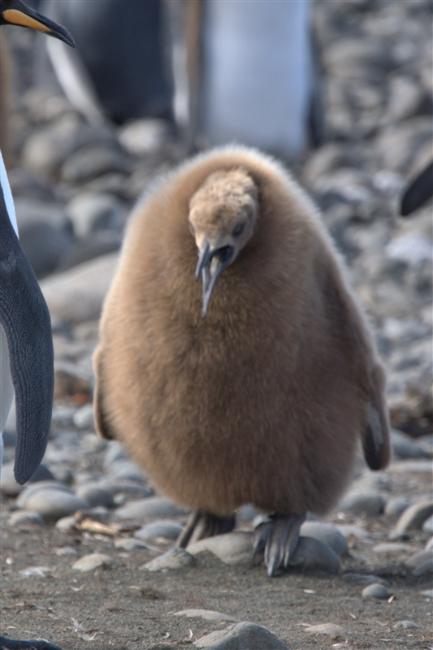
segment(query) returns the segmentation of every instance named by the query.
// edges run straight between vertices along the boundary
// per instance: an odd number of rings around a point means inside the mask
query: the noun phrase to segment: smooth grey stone
[[[378,583],[381,584],[387,584],[386,580],[383,579],[373,574],[362,574],[354,572],[346,572],[343,576],[344,581],[352,584],[363,585],[369,585]]]
[[[203,552],[210,552],[224,563],[230,565],[246,565],[251,564],[253,550],[253,533],[245,531],[234,531],[229,533],[218,535],[200,540],[193,543],[188,546],[188,551],[193,555],[197,555]]]
[[[98,483],[88,483],[77,488],[77,495],[88,503],[91,507],[102,506],[106,508],[112,508],[115,504],[112,494],[107,490],[103,489]]]
[[[33,497],[36,493],[42,490],[57,490],[71,495],[73,492],[70,487],[67,486],[60,482],[54,480],[52,481],[42,481],[32,484],[27,484],[19,496],[17,500],[16,505],[20,508],[24,508],[28,509],[28,503],[29,499]]]
[[[433,537],[431,537],[429,541],[427,543],[425,547],[425,550],[433,550]]]
[[[57,489],[50,489],[46,488],[36,492],[26,499],[25,509],[35,511],[42,515],[47,520],[57,520],[68,515],[70,515],[82,510],[86,510],[89,506],[87,502],[73,494]]]
[[[129,158],[121,153],[113,147],[98,146],[94,147],[86,147],[72,154],[64,163],[60,172],[61,179],[69,183],[84,183],[109,173],[123,174],[128,175],[131,171],[131,164]]]
[[[391,433],[392,450],[394,457],[401,459],[431,458],[431,454],[428,449],[419,444],[418,441],[399,431],[393,430]]]
[[[104,459],[104,468],[110,471],[112,465],[118,461],[128,460],[128,456],[123,446],[118,442],[114,441],[110,441],[108,444]]]
[[[415,629],[420,628],[420,625],[411,620],[401,620],[396,622],[393,626],[394,629]]]
[[[98,553],[92,553],[82,557],[73,564],[72,568],[81,572],[86,572],[93,571],[98,568],[104,568],[108,567],[113,563],[113,559],[109,555]]]
[[[340,562],[338,557],[332,548],[328,545],[312,537],[306,537],[300,536],[298,545],[295,550],[293,557],[290,562],[290,566],[296,567],[303,571],[316,570],[323,571],[328,573],[335,574],[340,571]]]
[[[194,644],[198,648],[204,648],[209,650],[289,650],[288,646],[281,640],[268,630],[262,626],[247,622],[241,622],[225,629],[212,632],[198,639]]]
[[[46,279],[41,282],[41,287],[51,313],[58,321],[75,324],[98,319],[100,315],[103,301],[111,283],[118,261],[118,253],[113,253],[82,264],[69,270]]]
[[[8,520],[8,525],[12,527],[27,527],[40,526],[44,525],[44,521],[40,514],[36,512],[22,511],[18,511],[11,514]]]
[[[379,515],[383,513],[386,501],[384,497],[380,494],[375,492],[354,492],[347,495],[339,505],[337,509],[346,512],[350,512],[356,515],[375,516]]]
[[[75,412],[73,417],[73,421],[76,427],[81,430],[94,430],[94,415],[93,406],[90,404],[86,404],[80,408]]]
[[[427,518],[424,522],[422,528],[423,531],[427,533],[433,533],[433,514]]]
[[[324,623],[322,624],[309,625],[305,627],[305,631],[310,634],[317,635],[324,635],[335,641],[343,639],[347,636],[343,627],[339,625],[332,623]]]
[[[63,272],[83,264],[119,251],[121,247],[122,239],[121,232],[105,230],[90,234],[84,239],[75,241],[61,260],[56,270],[58,272]]]
[[[385,512],[384,510],[385,515],[393,517],[397,517],[401,515],[409,506],[411,502],[407,497],[401,496],[393,497],[388,500],[385,507]]]
[[[306,521],[301,527],[300,532],[302,536],[313,537],[326,544],[331,547],[338,556],[348,553],[348,544],[344,535],[339,531],[337,527],[332,524],[324,522]]]
[[[114,540],[114,548],[124,550],[129,552],[135,550],[148,550],[149,546],[144,542],[138,539],[131,537],[126,538],[122,537]]]
[[[406,560],[406,566],[412,570],[413,575],[418,576],[427,575],[433,573],[433,550],[423,550],[417,553],[416,553]]]
[[[433,599],[433,589],[428,589],[430,590],[425,590],[421,591],[421,594],[425,597],[429,599]]]
[[[142,470],[136,464],[129,460],[118,460],[117,462],[113,463],[109,470],[111,479],[111,476],[114,480],[118,480],[135,481],[142,484],[145,480],[145,476]]]
[[[371,534],[370,536],[369,532],[359,526],[354,525],[350,524],[338,524],[337,527],[339,531],[343,534],[346,539],[355,538],[361,542],[368,543],[372,541]]]
[[[151,572],[157,572],[162,571],[184,569],[182,568],[193,566],[195,563],[195,558],[188,552],[180,548],[174,547],[165,553],[155,558],[146,564],[141,568]]]
[[[117,509],[115,513],[115,519],[120,520],[132,519],[137,520],[143,520],[155,518],[170,518],[186,514],[186,510],[177,505],[165,497],[154,496],[127,503],[123,506]]]
[[[425,460],[413,460],[411,461],[392,463],[389,465],[388,472],[392,472],[400,474],[402,473],[413,474],[426,474],[431,475],[433,467],[431,461]]]
[[[362,597],[368,599],[366,598],[383,599],[388,599],[391,594],[387,588],[383,584],[379,583],[374,583],[365,587],[362,591]]]
[[[216,622],[225,621],[234,621],[238,620],[231,616],[217,611],[204,609],[185,609],[174,613],[174,616],[189,618],[199,618],[206,621]]]
[[[109,479],[108,478],[99,482],[100,487],[110,493],[113,497],[116,503],[119,503],[119,499],[132,497],[134,498],[141,497],[149,497],[152,493],[150,487],[141,483],[133,482],[133,481]]]
[[[61,260],[68,252],[74,240],[71,229],[63,225],[65,220],[61,213],[61,208],[34,202],[19,201],[16,207],[20,222],[20,241],[34,271],[38,277],[43,277],[57,269]],[[59,219],[55,224],[55,217]]]
[[[402,513],[394,528],[388,537],[392,540],[404,538],[411,530],[420,530],[425,522],[433,513],[433,500],[424,500],[413,504]]]
[[[124,203],[115,197],[109,194],[92,193],[88,192],[77,195],[68,205],[67,210],[71,218],[75,234],[81,238],[85,238],[92,233],[99,230],[106,229],[121,231],[126,219],[127,208]]]
[[[75,528],[76,523],[76,519],[74,515],[70,515],[70,516],[61,517],[61,518],[57,520],[55,527],[62,532],[66,532],[65,533],[73,531]]]
[[[177,539],[181,532],[183,527],[179,522],[166,520],[157,520],[145,525],[134,533],[134,536],[146,542],[152,542],[157,543],[159,539],[174,541]]]
[[[396,555],[405,554],[413,552],[413,548],[411,545],[402,543],[394,542],[387,542],[375,545],[372,550],[377,554],[382,555]]]

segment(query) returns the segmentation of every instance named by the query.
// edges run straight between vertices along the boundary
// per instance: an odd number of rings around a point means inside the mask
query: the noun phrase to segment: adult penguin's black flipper
[[[48,309],[32,269],[22,249],[7,215],[7,209],[3,190],[0,188],[0,234],[0,323],[4,330],[7,338],[10,361],[10,368],[15,392],[17,441],[14,470],[16,480],[20,483],[27,481],[38,467],[46,449],[51,419],[53,399],[53,349],[50,319]]]

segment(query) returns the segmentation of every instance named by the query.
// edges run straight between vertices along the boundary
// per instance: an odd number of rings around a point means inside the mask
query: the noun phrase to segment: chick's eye
[[[246,223],[238,223],[235,227],[232,232],[232,235],[236,237],[241,235],[244,230],[245,224]]]

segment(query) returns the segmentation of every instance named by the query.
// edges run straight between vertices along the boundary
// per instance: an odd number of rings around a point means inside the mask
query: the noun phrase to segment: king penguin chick
[[[93,359],[96,373],[95,409],[96,427],[103,436],[121,440],[159,488],[176,501],[196,511],[177,542],[184,548],[190,541],[229,530],[234,527],[234,512],[248,502],[270,516],[256,531],[256,554],[263,554],[269,575],[276,575],[289,565],[307,511],[323,515],[338,501],[350,477],[358,440],[362,441],[366,461],[373,470],[385,467],[389,457],[389,429],[384,393],[384,374],[368,326],[347,283],[343,267],[313,205],[291,177],[273,159],[242,146],[216,149],[191,160],[170,175],[137,207],[127,233],[118,270],[106,300],[100,327],[100,342]],[[201,278],[202,292],[193,278]]]

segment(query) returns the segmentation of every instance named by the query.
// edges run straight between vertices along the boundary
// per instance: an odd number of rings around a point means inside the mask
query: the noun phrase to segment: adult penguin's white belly
[[[0,475],[3,458],[3,431],[12,404],[14,392],[10,368],[10,362],[6,335],[3,328],[0,325]],[[14,205],[9,183],[2,155],[0,150],[0,183],[5,199],[8,216],[15,230],[18,236],[18,231]]]

